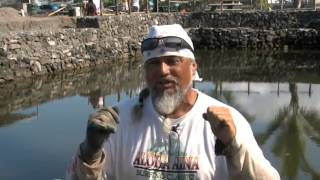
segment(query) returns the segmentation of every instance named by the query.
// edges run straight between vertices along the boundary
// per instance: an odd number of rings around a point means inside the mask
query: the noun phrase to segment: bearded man
[[[79,151],[67,173],[67,179],[99,179],[120,180],[181,179],[186,180],[193,179],[210,180],[241,179],[245,180],[254,179],[262,179],[271,180],[280,178],[278,173],[265,158],[254,137],[250,126],[244,117],[235,109],[207,95],[192,87],[193,81],[200,79],[197,72],[197,65],[195,60],[193,43],[188,35],[179,24],[152,26],[148,36],[142,43],[141,49],[143,54],[145,77],[147,88],[141,92],[139,97],[121,102],[113,108],[102,109],[90,116],[88,123],[86,139],[80,145]]]

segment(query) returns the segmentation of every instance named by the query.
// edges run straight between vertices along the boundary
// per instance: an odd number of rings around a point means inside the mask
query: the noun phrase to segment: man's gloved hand
[[[91,164],[100,158],[101,158],[102,152],[102,148],[104,141],[108,138],[111,133],[115,133],[119,122],[118,109],[115,107],[107,107],[101,109],[94,113],[90,115],[87,126],[86,137],[85,141],[84,142],[80,144],[80,155],[81,159],[87,163]]]

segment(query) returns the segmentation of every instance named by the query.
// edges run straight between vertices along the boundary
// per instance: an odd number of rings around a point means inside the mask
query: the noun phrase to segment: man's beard
[[[173,113],[176,109],[183,101],[184,95],[185,95],[188,88],[188,87],[183,89],[177,82],[177,81],[173,79],[175,81],[176,85],[175,87],[176,91],[175,93],[169,93],[165,91],[161,92],[158,90],[151,90],[151,94],[153,99],[153,103],[156,110],[162,115],[167,115]]]
[[[160,96],[155,96],[154,99],[154,104],[155,108],[160,114],[165,115],[171,114],[181,103],[183,99],[183,93],[180,87],[177,92],[173,94],[169,94],[166,92],[165,92]]]

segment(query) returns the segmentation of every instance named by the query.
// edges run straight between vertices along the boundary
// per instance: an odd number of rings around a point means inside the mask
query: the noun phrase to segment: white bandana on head
[[[149,33],[146,39],[153,38],[160,38],[167,37],[171,36],[178,37],[185,40],[190,46],[194,51],[194,47],[191,39],[181,25],[177,24],[173,24],[171,25],[166,25],[152,26],[149,31]],[[143,52],[143,61],[145,62],[153,58],[165,56],[176,56],[185,57],[190,59],[195,60],[195,58],[193,52],[189,49],[181,49],[177,50],[176,48],[169,48],[162,46],[158,46],[158,47],[152,50],[148,50]],[[202,81],[202,78],[199,77],[198,72],[196,72],[193,78],[194,81]]]

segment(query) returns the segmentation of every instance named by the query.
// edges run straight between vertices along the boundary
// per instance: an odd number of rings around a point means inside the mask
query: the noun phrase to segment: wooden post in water
[[[312,84],[310,82],[309,87],[309,97],[311,97],[312,93]]]
[[[121,93],[119,89],[117,91],[117,101],[118,103],[121,99]]]
[[[278,80],[277,89],[277,95],[279,98],[280,90],[280,82]]]

